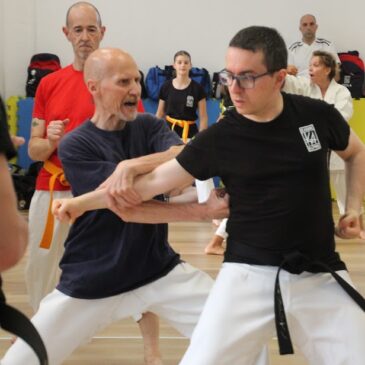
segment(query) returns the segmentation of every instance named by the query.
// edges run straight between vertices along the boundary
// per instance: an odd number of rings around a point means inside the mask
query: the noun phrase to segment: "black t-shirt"
[[[345,267],[335,252],[334,225],[332,215],[327,158],[328,149],[335,150],[343,150],[347,147],[349,138],[349,126],[340,114],[333,106],[317,100],[283,93],[284,109],[277,118],[267,123],[258,123],[250,120],[237,113],[235,109],[228,111],[224,118],[191,141],[177,158],[182,167],[196,178],[203,180],[213,176],[220,176],[230,197],[230,215],[227,226],[228,237],[225,261],[278,265],[286,254],[297,251],[328,264],[337,270]]]
[[[148,224],[126,223],[108,209],[87,212],[76,220],[65,243],[65,253],[60,264],[62,273],[58,289],[65,294],[78,298],[91,299],[112,296],[144,285],[165,275],[180,262],[179,255],[175,253],[167,242],[167,224]],[[169,130],[163,121],[148,114],[139,114],[136,120],[127,123],[123,130],[109,131],[99,129],[92,122],[87,121],[64,137],[59,145],[59,155],[74,196],[94,190],[111,174],[120,161],[166,150],[171,146],[182,144],[177,135]]]
[[[12,142],[9,135],[7,123],[6,113],[4,105],[0,97],[0,153],[4,154],[8,159],[14,157],[16,153]]]
[[[164,100],[165,102],[165,114],[171,117],[176,119],[190,121],[194,121],[198,118],[197,111],[199,101],[207,97],[202,86],[193,80],[192,80],[187,88],[180,90],[174,88],[172,80],[167,80],[162,86],[160,92],[159,99]]]

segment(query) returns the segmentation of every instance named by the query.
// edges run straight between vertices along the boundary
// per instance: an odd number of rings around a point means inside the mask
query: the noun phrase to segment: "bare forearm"
[[[201,99],[203,100],[200,100],[198,105],[199,115],[199,119],[200,123],[199,127],[199,131],[202,131],[208,128],[208,119],[207,108],[206,99]]]
[[[97,190],[72,198],[74,206],[75,204],[79,210],[84,212],[94,210],[100,209],[104,209],[108,207],[106,191],[106,189],[99,189],[101,190]]]
[[[194,179],[188,172],[183,169],[175,159],[171,159],[158,167],[150,173],[138,176],[135,182],[134,187],[137,193],[139,194],[143,201],[150,201],[155,195],[168,193],[175,189],[179,189],[191,185]]]
[[[129,208],[125,208],[113,211],[120,216],[124,221],[128,222],[149,223],[153,224],[174,222],[183,221],[195,221],[210,220],[214,218],[223,218],[219,213],[218,216],[211,211],[206,204],[190,203],[184,203],[180,204],[176,203],[168,203],[156,201],[148,201],[138,206]]]
[[[199,131],[202,131],[208,128],[208,118],[206,117],[202,118],[201,118],[199,122]]]
[[[156,153],[148,155],[133,159],[134,164],[133,165],[133,170],[135,171],[135,175],[139,175],[147,173],[151,171],[161,164],[174,158],[181,152],[185,145],[179,145],[177,146],[173,146],[164,152]]]
[[[169,198],[169,202],[172,203],[189,203],[198,202],[197,190],[194,186],[190,186],[184,189],[183,190],[179,195],[172,195],[170,192]]]
[[[164,118],[165,116],[165,102],[163,100],[159,100],[158,107],[156,113],[156,117],[160,118]]]
[[[346,210],[355,210],[356,212],[360,212],[362,204],[363,197],[365,192],[365,150],[350,159],[351,160],[346,161],[346,179],[347,189]]]
[[[46,161],[50,156],[56,149],[61,139],[64,135],[66,130],[66,126],[69,122],[69,119],[59,120],[54,120],[50,121],[48,125],[45,120],[37,118],[33,118],[32,120],[31,137],[28,148],[28,152],[33,160]]]
[[[52,154],[56,149],[56,144],[52,144],[47,138],[33,137],[32,137],[29,142],[28,149],[28,153],[32,160],[37,161],[46,161]]]

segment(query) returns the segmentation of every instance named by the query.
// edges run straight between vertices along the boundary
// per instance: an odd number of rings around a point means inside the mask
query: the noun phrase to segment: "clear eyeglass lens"
[[[239,84],[241,88],[252,88],[254,83],[254,79],[250,76],[245,76],[239,79],[238,80]]]
[[[253,88],[254,78],[248,75],[235,76],[231,74],[224,72],[223,71],[220,75],[220,80],[223,85],[227,86],[231,86],[232,83],[235,78],[241,88]]]
[[[232,76],[226,73],[222,72],[219,76],[220,76],[220,80],[222,84],[226,86],[230,86],[232,82]]]

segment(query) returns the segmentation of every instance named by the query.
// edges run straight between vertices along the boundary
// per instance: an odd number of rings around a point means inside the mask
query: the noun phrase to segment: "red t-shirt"
[[[72,65],[70,65],[62,69],[46,76],[38,86],[34,102],[33,118],[45,120],[47,126],[51,121],[69,119],[69,123],[66,126],[66,134],[77,127],[86,120],[90,119],[94,112],[94,104],[91,96],[84,82],[83,76],[83,72],[75,70]],[[49,182],[50,174],[42,167],[37,178],[36,187],[37,190],[49,190]],[[48,160],[60,167],[62,167],[57,154],[57,150],[55,150]],[[69,187],[61,185],[57,179],[54,188],[55,191],[69,190]],[[138,112],[143,112],[144,110],[141,100],[138,106]]]

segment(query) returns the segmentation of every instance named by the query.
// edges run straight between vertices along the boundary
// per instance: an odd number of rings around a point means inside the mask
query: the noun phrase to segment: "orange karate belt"
[[[64,186],[70,186],[65,177],[63,169],[57,166],[49,160],[46,160],[43,166],[45,170],[51,174],[51,176],[49,181],[49,185],[50,199],[47,218],[46,224],[41,241],[39,247],[46,249],[50,248],[53,236],[54,222],[54,218],[52,212],[53,193],[56,180],[57,180]]]
[[[195,121],[188,121],[176,119],[169,116],[166,116],[166,120],[170,123],[172,124],[171,130],[172,129],[173,131],[176,124],[182,128],[183,128],[182,137],[183,142],[186,143],[188,139],[189,130],[190,126],[191,125],[195,124]]]

